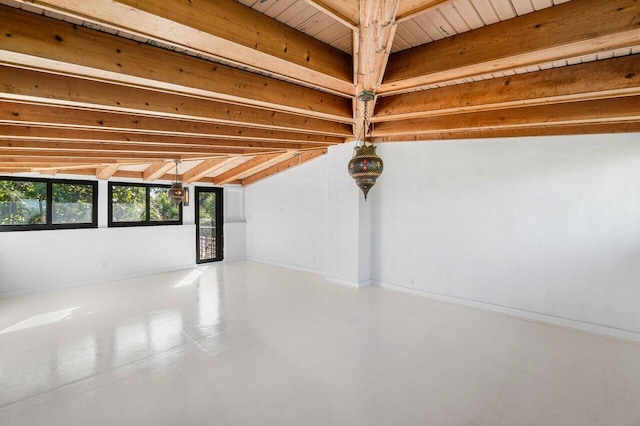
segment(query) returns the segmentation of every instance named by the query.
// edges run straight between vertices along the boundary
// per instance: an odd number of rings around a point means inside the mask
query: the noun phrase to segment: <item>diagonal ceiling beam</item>
[[[353,30],[357,30],[358,28],[359,17],[358,12],[358,0],[303,0],[307,3],[313,6],[319,10],[335,19]]]
[[[182,175],[182,179],[184,183],[191,183],[199,180],[203,178],[207,175],[235,161],[235,158],[220,158],[218,159],[214,159],[206,160],[189,170]]]
[[[640,94],[640,54],[517,75],[462,84],[379,98],[376,107],[376,113],[373,121],[387,121],[450,114],[455,112],[478,111],[493,109],[502,109],[516,106],[533,105],[634,95]]]
[[[445,3],[451,2],[451,0],[401,0],[396,16],[399,23],[412,18]]]
[[[253,158],[217,176],[212,179],[215,185],[223,185],[252,174],[288,159],[295,155],[295,152],[285,152],[285,153],[261,155]]]
[[[305,34],[232,0],[189,1],[169,2],[162,0],[124,0],[114,1],[94,0],[30,0],[23,3],[35,4],[41,7],[174,46],[215,57],[233,64],[251,67],[255,71],[265,72],[290,80],[298,81],[314,87],[350,95],[352,90],[351,77],[351,62],[348,55]]]
[[[382,94],[393,94],[417,89],[433,83],[453,80],[588,54],[632,46],[640,44],[640,2],[633,0],[582,0],[569,2],[424,45],[391,55],[383,83],[378,92]]]
[[[142,178],[145,181],[155,181],[173,168],[174,163],[166,161],[168,162],[157,162],[153,163],[148,167],[144,170]]]
[[[120,166],[119,164],[112,164],[103,167],[97,170],[96,174],[96,178],[99,179],[103,180],[107,180],[109,179],[116,173]]]
[[[240,103],[246,103],[265,108],[308,115],[333,120],[350,120],[352,112],[350,99],[218,64],[104,33],[5,6],[0,6],[0,33],[5,35],[0,46],[0,63],[22,67],[85,77],[103,81],[123,83],[142,88],[147,87],[169,92],[187,94],[217,100]]]
[[[242,179],[242,186],[249,185],[270,176],[302,164],[307,162],[320,156],[326,154],[327,150],[325,148],[320,150],[312,150],[303,152],[285,161],[267,168]]]

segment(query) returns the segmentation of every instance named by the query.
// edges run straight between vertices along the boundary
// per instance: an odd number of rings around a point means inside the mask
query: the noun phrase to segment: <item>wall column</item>
[[[353,153],[354,143],[332,146],[328,152],[328,234],[327,279],[358,288],[370,284],[371,274],[371,201],[365,201],[362,193],[348,173],[347,164]]]

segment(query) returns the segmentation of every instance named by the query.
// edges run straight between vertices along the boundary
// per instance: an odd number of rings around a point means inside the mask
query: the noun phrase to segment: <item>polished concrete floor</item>
[[[136,279],[0,299],[0,425],[537,425],[640,425],[640,345],[531,322],[379,288],[356,290],[327,282],[320,276],[253,262],[236,262]]]

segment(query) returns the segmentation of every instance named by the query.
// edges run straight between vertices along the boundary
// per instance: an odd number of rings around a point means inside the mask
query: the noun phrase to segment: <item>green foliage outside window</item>
[[[114,183],[110,183],[111,193],[111,224],[120,224],[120,226],[127,226],[139,224],[143,225],[152,223],[157,224],[180,221],[181,206],[173,202],[168,196],[169,187],[165,186],[143,185],[130,185]]]
[[[112,189],[112,220],[115,222],[133,222],[146,221],[146,187],[114,185]]]
[[[75,184],[53,183],[52,188],[53,193],[52,198],[52,221],[54,224],[77,223],[91,223],[93,210],[93,186],[88,184]]]
[[[169,220],[172,221],[179,219],[179,211],[180,205],[173,202],[168,195],[169,188],[159,187],[150,187],[150,215],[152,221],[165,221]]]
[[[216,225],[216,193],[211,193],[204,192],[200,193],[199,202],[199,219],[201,224],[213,227],[217,226]]]
[[[0,225],[23,225],[46,224],[47,205],[46,201],[47,193],[47,186],[45,182],[16,181],[8,180],[0,180]]]
[[[26,178],[17,177],[0,177],[0,231],[32,230],[84,228],[97,226],[97,182],[69,180]]]

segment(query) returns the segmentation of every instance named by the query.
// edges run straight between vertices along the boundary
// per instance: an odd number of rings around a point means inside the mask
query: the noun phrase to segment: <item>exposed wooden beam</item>
[[[70,162],[78,164],[89,164],[100,163],[104,160],[118,160],[114,162],[133,163],[155,162],[165,160],[168,156],[183,160],[202,160],[217,156],[197,153],[193,154],[167,155],[166,152],[157,153],[151,152],[127,152],[105,151],[98,150],[94,151],[84,150],[81,152],[75,153],[71,156],[63,151],[57,150],[44,150],[9,148],[0,147],[0,157],[3,157],[4,161],[9,161],[26,163],[35,162],[45,159],[52,161],[57,158],[62,162]]]
[[[0,99],[42,104],[57,104],[88,108],[95,108],[118,112],[125,112],[183,119],[205,120],[222,124],[238,125],[279,130],[326,134],[336,136],[351,136],[351,128],[347,124],[292,114],[178,95],[58,75],[54,75],[26,70],[17,71],[11,68],[0,66]]]
[[[316,143],[311,144],[284,142],[243,140],[244,141],[193,137],[179,134],[173,135],[153,135],[115,131],[99,131],[83,129],[61,129],[44,126],[25,126],[0,124],[0,139],[20,141],[21,140],[51,142],[59,143],[70,142],[77,145],[77,149],[81,149],[83,144],[97,146],[97,143],[108,144],[111,149],[139,151],[144,149],[161,151],[166,150],[189,152],[207,152],[211,154],[238,154],[272,150],[297,150],[315,147],[319,148],[332,145]],[[72,149],[72,145],[65,145],[66,148]]]
[[[217,100],[240,103],[248,103],[265,108],[308,115],[331,120],[350,120],[352,113],[350,100],[343,97],[203,60],[64,22],[0,5],[0,30],[5,36],[0,47],[0,63],[10,65],[85,77],[108,82],[117,82],[144,88],[149,87],[164,91],[187,94]]]
[[[344,142],[344,137],[329,136],[320,134],[260,129],[220,124],[201,121],[160,118],[141,115],[66,107],[59,105],[38,105],[16,102],[0,101],[0,123],[28,125],[45,125],[51,128],[61,129],[72,128],[100,130],[113,130],[147,134],[178,135],[194,137],[208,137],[220,139],[288,142],[335,144]]]
[[[108,165],[101,168],[96,171],[96,177],[99,179],[103,180],[107,180],[109,179],[116,173],[120,166],[119,164],[110,164],[112,165]]]
[[[309,4],[355,31],[358,30],[359,17],[358,8],[358,0],[303,0]]]
[[[527,105],[537,105],[561,102],[633,95],[640,95],[640,54],[623,57],[504,77],[379,98],[376,107],[376,112],[372,121],[386,121],[449,114],[455,112],[477,111]]]
[[[357,71],[355,96],[365,91],[376,93],[381,82],[386,67],[397,25],[395,21],[395,15],[400,0],[359,0],[360,14],[360,20],[357,49],[354,53]],[[365,113],[364,106],[361,102],[357,102],[354,111],[354,135],[357,139],[363,132],[363,126]],[[367,114],[371,115],[375,102],[375,100],[368,105]]]
[[[250,67],[255,70],[302,82],[313,86],[347,94],[351,92],[351,63],[348,55],[305,34],[232,0],[213,0],[205,2],[167,2],[163,0],[122,0],[105,2],[101,0],[29,0],[24,3],[34,3],[42,7],[174,46],[215,57],[231,63]]]
[[[242,184],[243,186],[252,184],[267,177],[281,172],[285,170],[302,164],[327,153],[327,149],[321,149],[319,150],[312,150],[303,152],[285,161],[267,168],[254,174],[242,179]]]
[[[213,178],[213,182],[217,185],[223,185],[252,174],[290,158],[296,153],[294,152],[285,152],[287,153],[271,154],[257,156]]]
[[[108,164],[137,164],[154,161],[151,159],[144,159],[145,161],[137,159],[105,158],[94,158],[90,159],[84,158],[80,159],[64,157],[32,156],[24,157],[16,157],[14,153],[8,153],[0,150],[0,166],[21,167],[25,167],[30,169],[55,168],[59,169],[68,168],[84,168],[93,167],[94,169]],[[90,174],[95,176],[95,170]]]
[[[397,22],[399,23],[404,21],[415,17],[445,3],[452,1],[450,0],[401,0],[398,8],[397,15]]]
[[[551,126],[542,127],[535,125],[528,127],[506,128],[482,128],[467,130],[444,131],[435,133],[416,134],[410,135],[398,135],[381,137],[374,140],[378,143],[395,142],[445,140],[478,139],[511,137],[509,138],[524,137],[566,135],[607,134],[636,132],[640,132],[640,121],[636,122],[621,122],[578,124]]]
[[[628,121],[640,121],[640,96],[630,96],[621,98],[594,100],[559,104],[531,106],[501,110],[465,113],[381,123],[375,126],[374,137],[382,137],[394,135],[409,135],[471,130],[478,129],[499,129],[538,126],[538,127]]]
[[[173,168],[174,163],[167,161],[165,162],[155,162],[145,169],[142,174],[142,179],[145,181],[154,181],[161,177],[167,172]]]
[[[234,156],[256,155],[262,153],[279,152],[283,149],[239,149],[233,150],[217,148],[216,149],[187,146],[177,144],[167,145],[116,143],[104,142],[52,141],[45,138],[39,139],[31,138],[11,139],[0,135],[0,149],[9,150],[29,150],[42,155],[65,155],[81,157],[87,152],[99,152],[125,155],[130,154],[142,155],[147,154],[156,156],[163,155],[165,159],[178,158],[185,156],[193,157]]]
[[[393,54],[390,58],[384,81],[378,93],[389,94],[412,90],[434,83],[453,80],[588,54],[632,46],[640,44],[640,3],[635,0],[583,0],[568,2],[441,40]]]
[[[229,164],[235,160],[235,158],[220,158],[216,159],[206,160],[187,171],[182,175],[182,179],[184,183],[190,183],[198,181],[203,178],[207,175]]]

